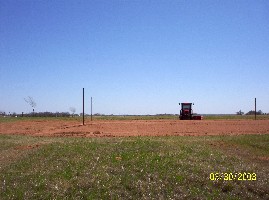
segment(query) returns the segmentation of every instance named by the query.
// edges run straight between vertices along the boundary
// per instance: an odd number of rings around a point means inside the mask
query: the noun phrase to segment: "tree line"
[[[64,117],[79,116],[76,114],[71,114],[68,112],[39,112],[23,113],[18,114],[15,112],[12,113],[0,112],[0,116],[4,116],[19,117]]]
[[[269,114],[269,113],[264,113],[260,110],[258,111],[256,111],[256,115],[262,115]],[[253,110],[250,111],[245,114],[246,115],[255,115],[255,111]],[[235,113],[238,115],[244,115],[244,111],[243,113],[240,109],[239,111]]]

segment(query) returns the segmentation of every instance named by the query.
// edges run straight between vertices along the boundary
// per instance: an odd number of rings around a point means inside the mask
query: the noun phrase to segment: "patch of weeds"
[[[0,196],[4,199],[60,199],[64,198],[75,199],[91,198],[96,199],[179,199],[222,199],[253,198],[264,199],[268,198],[268,170],[265,166],[251,165],[247,162],[218,148],[214,148],[209,144],[219,141],[221,137],[144,137],[121,138],[55,138],[47,144],[34,150],[29,150],[30,154],[22,159],[14,160],[12,164],[0,169]],[[252,171],[260,172],[256,182],[230,181],[213,181],[209,179],[209,173],[218,172]],[[230,136],[221,138],[222,142],[228,142],[232,139]],[[3,139],[5,141],[15,139],[11,136]],[[266,147],[261,143],[262,151],[266,151]],[[247,148],[253,148],[246,143]],[[257,137],[255,142],[260,143]]]

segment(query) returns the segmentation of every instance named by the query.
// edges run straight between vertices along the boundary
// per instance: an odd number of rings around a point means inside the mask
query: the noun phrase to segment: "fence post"
[[[256,114],[257,115],[256,105],[257,105],[256,101],[256,97],[255,99],[255,121],[257,118]]]
[[[91,98],[91,122],[92,120],[92,96]]]
[[[83,89],[83,126],[84,124],[84,87]]]

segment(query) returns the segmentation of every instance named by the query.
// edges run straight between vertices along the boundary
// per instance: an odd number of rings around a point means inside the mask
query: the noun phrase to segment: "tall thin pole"
[[[91,122],[92,120],[92,96],[91,98]]]
[[[256,119],[257,112],[256,111],[257,111],[256,106],[257,104],[256,99],[255,97],[255,121]]]
[[[84,87],[83,89],[83,126],[84,124]]]

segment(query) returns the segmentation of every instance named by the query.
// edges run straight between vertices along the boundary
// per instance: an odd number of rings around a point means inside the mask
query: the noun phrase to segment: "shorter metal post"
[[[256,97],[255,99],[255,120],[257,119],[257,115],[256,104],[257,106],[256,101]]]
[[[91,98],[91,122],[92,120],[92,96]]]
[[[83,89],[83,126],[84,124],[84,87]]]

